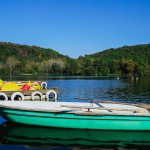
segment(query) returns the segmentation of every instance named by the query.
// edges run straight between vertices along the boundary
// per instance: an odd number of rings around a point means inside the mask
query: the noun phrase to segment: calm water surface
[[[95,149],[95,150],[103,148],[104,149],[150,149],[150,132],[142,132],[104,131],[77,130],[62,129],[48,128],[36,127],[13,124],[5,121],[4,119],[0,118],[0,149],[17,150],[15,149],[23,150],[27,150],[31,149],[38,150],[46,149],[57,150],[55,149],[61,150],[90,149]],[[23,76],[15,77],[17,76],[11,78],[2,76],[1,78],[4,80],[41,80],[48,81],[48,88],[56,87],[59,89],[59,93],[58,98],[59,101],[77,101],[84,102],[93,100],[96,101],[104,100],[128,103],[150,103],[150,79],[147,77],[140,78],[137,80],[133,80],[130,78],[120,78],[118,81],[117,78],[97,77],[65,77],[37,76],[39,77],[31,76]]]

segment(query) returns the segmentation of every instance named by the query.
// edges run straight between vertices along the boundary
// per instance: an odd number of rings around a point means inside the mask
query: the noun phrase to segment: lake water
[[[150,149],[150,131],[133,132],[129,131],[101,131],[79,130],[62,129],[48,128],[36,127],[21,125],[13,124],[9,122],[4,122],[6,121],[0,117],[0,149],[15,150],[28,150],[32,149],[37,150],[47,149],[56,150],[62,150],[91,149],[97,150],[102,148],[103,149]],[[150,104],[150,78],[146,77],[139,78],[138,80],[133,80],[130,78],[121,78],[118,80],[117,78],[99,77],[62,77],[40,76],[37,77],[33,76],[22,76],[16,77],[16,76],[11,78],[11,80],[41,80],[48,81],[48,87],[50,88],[57,87],[59,91],[58,97],[58,101],[79,101],[85,102],[93,100],[94,101],[100,101],[104,100],[111,101],[127,103],[143,103]],[[1,78],[4,80],[9,80],[9,78],[2,76]]]

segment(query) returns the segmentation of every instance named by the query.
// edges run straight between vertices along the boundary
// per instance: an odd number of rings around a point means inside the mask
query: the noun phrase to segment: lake
[[[15,150],[17,149],[22,150],[27,150],[31,149],[38,150],[46,149],[57,150],[55,149],[61,150],[88,149],[92,149],[96,150],[101,148],[106,149],[150,149],[150,131],[142,131],[138,132],[134,131],[105,131],[77,130],[65,129],[47,128],[37,127],[14,124],[5,121],[4,119],[0,118],[0,149]],[[150,104],[150,78],[146,77],[142,77],[137,80],[133,80],[132,78],[127,78],[123,77],[119,79],[112,77],[67,77],[61,76],[57,77],[49,76],[15,76],[10,79],[9,77],[5,76],[1,76],[0,78],[4,80],[39,80],[48,81],[48,87],[50,88],[57,87],[59,91],[58,96],[58,101],[79,101],[85,102],[93,100],[94,101],[108,101],[128,103],[132,103],[136,104],[139,103],[143,103]]]

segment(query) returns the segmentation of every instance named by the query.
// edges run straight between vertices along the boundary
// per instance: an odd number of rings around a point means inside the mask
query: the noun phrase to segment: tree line
[[[6,75],[10,74],[11,75],[30,74],[35,75],[70,75],[93,76],[106,76],[110,75],[121,76],[133,76],[146,75],[150,75],[150,44],[146,44],[131,46],[124,46],[119,48],[113,49],[112,48],[101,52],[90,55],[81,56],[77,59],[73,59],[68,56],[61,55],[56,51],[52,49],[47,49],[35,46],[22,45],[4,42],[0,42],[0,74]]]

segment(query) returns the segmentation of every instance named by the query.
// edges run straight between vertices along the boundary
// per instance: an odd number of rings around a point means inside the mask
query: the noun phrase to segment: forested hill
[[[37,62],[41,62],[41,61],[50,59],[51,58],[61,58],[65,57],[54,50],[49,48],[47,49],[36,46],[21,45],[17,44],[2,42],[0,42],[0,59],[1,61],[5,61],[9,56],[13,56],[17,58],[18,60],[23,61],[28,60]]]
[[[140,75],[150,75],[150,44],[140,44],[142,45],[129,46],[125,46],[118,48],[114,49],[112,48],[104,51],[89,55],[85,55],[84,57],[79,57],[78,60],[83,66],[83,71],[87,72],[86,73],[86,74],[105,75],[111,75],[109,74],[116,75],[123,75],[127,76]]]
[[[124,46],[119,48],[113,49],[113,48],[106,50],[102,52],[97,53],[89,55],[88,56],[92,58],[96,58],[105,60],[107,62],[114,60],[129,59],[131,59],[136,62],[140,64],[150,64],[150,44],[140,44],[142,45],[128,46]]]
[[[58,53],[58,52],[54,50],[49,48],[47,49],[36,46],[31,46],[25,45],[15,44],[8,42],[0,42],[0,74],[45,74],[49,74],[55,72],[57,72],[57,74],[61,74],[65,66],[66,62],[68,62],[71,58],[68,57]],[[57,70],[54,69],[56,68]]]
[[[61,75],[92,75],[96,76],[103,75],[101,76],[109,75],[124,76],[150,75],[150,44],[137,45],[133,46],[124,46],[119,48],[113,49],[109,49],[104,51],[89,55],[81,56],[77,59],[73,59],[67,56],[65,56],[50,48],[47,49],[35,46],[22,45],[4,42],[0,42],[0,74],[31,74]]]

